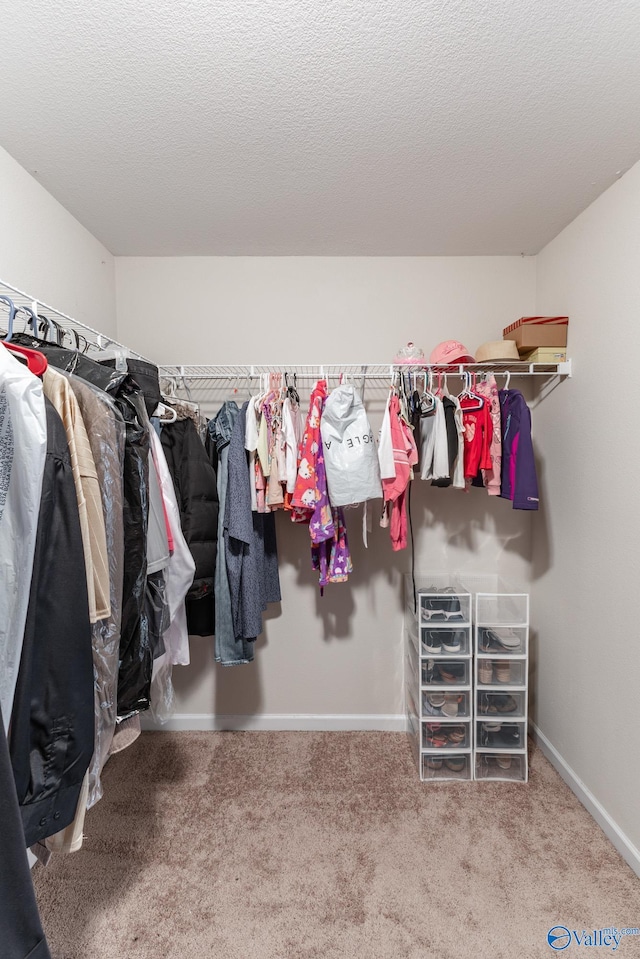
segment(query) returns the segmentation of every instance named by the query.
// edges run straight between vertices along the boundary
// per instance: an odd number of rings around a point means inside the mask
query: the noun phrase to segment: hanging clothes
[[[381,480],[394,479],[396,474],[395,465],[395,460],[393,450],[393,441],[391,429],[391,416],[390,412],[391,400],[395,393],[390,389],[387,399],[379,436],[378,452]]]
[[[452,396],[451,398],[454,404],[454,418],[458,439],[458,454],[455,462],[453,474],[453,487],[457,489],[465,489],[464,464],[464,440],[465,434],[463,413],[458,396]]]
[[[166,722],[173,710],[174,698],[172,680],[173,665],[188,665],[190,661],[189,644],[185,604],[185,598],[195,575],[195,564],[181,529],[179,512],[173,484],[159,436],[154,431],[151,436],[151,453],[158,472],[163,499],[166,509],[170,536],[173,546],[169,563],[165,571],[165,581],[169,623],[162,636],[164,653],[154,659],[150,701],[150,709],[155,722]]]
[[[180,510],[182,530],[195,563],[195,577],[187,595],[187,620],[190,635],[213,636],[215,628],[214,580],[217,550],[217,539],[219,508],[216,473],[194,424],[190,418],[162,426],[161,441],[169,470],[173,479],[177,502]]]
[[[395,477],[382,480],[385,504],[390,507],[390,531],[392,548],[395,552],[407,547],[407,538],[406,494],[412,473],[412,467],[418,463],[418,453],[411,428],[401,416],[399,398],[394,391],[389,400],[389,416],[391,439],[394,461]]]
[[[65,428],[53,405],[46,401],[47,447],[35,554],[20,667],[11,720],[9,746],[27,847],[67,827],[74,819],[86,773],[94,751],[94,692],[90,621],[85,560],[75,483]]]
[[[501,411],[497,385],[494,374],[489,374],[476,385],[475,390],[477,394],[485,398],[491,418],[492,429],[489,453],[491,462],[491,467],[482,470],[483,484],[490,496],[500,496],[501,486],[502,434],[501,427]]]
[[[137,712],[148,708],[152,663],[145,609],[146,561],[149,486],[148,473],[149,434],[150,426],[142,394],[127,371],[111,369],[72,349],[66,349],[24,334],[14,334],[13,342],[38,349],[45,355],[50,364],[62,371],[74,373],[90,384],[108,393],[113,399],[125,423],[124,498],[123,514],[125,547],[118,689],[118,723]]]
[[[31,878],[20,813],[4,728],[9,720],[4,718],[0,711],[0,820],[2,824],[0,843],[0,928],[2,932],[2,959],[52,959],[41,924]]]
[[[244,403],[233,427],[228,448],[228,474],[224,521],[225,554],[235,640],[253,640],[263,632],[262,615],[268,604],[281,600],[274,513],[252,512],[248,460],[245,448],[246,418],[249,403]],[[244,650],[253,658],[253,645]]]
[[[531,413],[521,392],[516,389],[499,391],[503,446],[502,450],[501,497],[512,501],[514,509],[539,510],[539,492],[531,432]]]
[[[299,405],[288,396],[283,400],[282,415],[282,423],[283,441],[285,456],[285,467],[286,491],[289,496],[289,506],[290,498],[294,492],[297,474],[298,450],[304,434],[304,421]]]
[[[303,439],[301,444],[297,478],[291,503],[292,507],[292,518],[293,522],[308,523],[312,543],[316,544],[331,538],[334,533],[333,520],[329,503],[320,426],[323,408],[327,395],[326,381],[319,380],[311,394],[308,414]]]
[[[327,394],[326,381],[320,379],[312,392],[305,430],[301,445],[297,480],[291,502],[293,522],[308,524],[312,548],[312,568],[319,571],[319,585],[321,590],[329,583],[345,582],[353,568],[346,533],[346,525],[342,508],[332,509],[328,492],[321,428],[322,415]]]
[[[227,401],[222,406],[215,417],[209,424],[209,442],[215,451],[217,459],[217,486],[222,520],[218,525],[218,547],[214,582],[216,606],[215,611],[215,659],[223,665],[235,665],[252,661],[253,656],[253,648],[251,640],[240,637],[236,638],[232,608],[232,603],[227,568],[225,544],[225,520],[229,470],[228,465],[229,446],[235,424],[240,414],[240,409],[234,401]],[[248,404],[246,416],[256,416]],[[249,476],[250,484],[254,475],[250,463]],[[247,433],[247,427],[245,423],[245,441]]]
[[[342,385],[333,390],[326,399],[322,413],[321,430],[329,499],[332,507],[347,506],[382,497],[382,490],[379,465],[374,436],[361,399],[352,385]]]
[[[448,395],[442,396],[442,402],[445,420],[445,428],[447,448],[447,471],[446,475],[441,477],[432,479],[432,486],[440,487],[444,488],[452,485],[454,481],[455,465],[458,458],[459,448],[459,440],[455,417],[456,406],[454,400]]]
[[[160,439],[155,432],[151,436],[151,451],[158,472],[163,500],[166,506],[173,548],[165,573],[166,598],[169,609],[169,625],[163,635],[165,652],[171,665],[189,665],[190,658],[185,600],[194,578],[196,567],[180,525],[180,514],[175,494],[175,490]]]
[[[429,411],[422,413],[419,418],[419,443],[416,438],[416,445],[419,450],[420,475],[423,480],[435,479],[439,480],[449,478],[449,467],[447,429],[443,401],[439,396],[433,394],[433,408]]]
[[[124,422],[112,399],[105,393],[72,375],[69,381],[86,427],[96,468],[101,495],[109,568],[110,598],[110,615],[92,625],[92,642],[94,673],[95,748],[89,772],[88,807],[93,806],[102,796],[100,774],[108,756],[117,721],[117,688],[124,561],[123,488],[125,433]]]
[[[488,403],[483,400],[482,405],[478,410],[478,402],[472,398],[463,397],[460,401],[464,426],[464,474],[466,479],[471,480],[477,475],[480,469],[490,470],[492,466],[490,453],[492,434],[492,423]]]
[[[61,417],[65,428],[76,488],[85,557],[90,621],[94,624],[110,615],[110,594],[108,560],[102,503],[95,464],[85,424],[76,398],[67,379],[63,374],[49,366],[42,377],[45,395],[51,402]]]
[[[0,557],[0,607],[0,706],[8,726],[18,674],[29,599],[28,588],[32,575],[47,445],[46,413],[42,382],[0,344]]]

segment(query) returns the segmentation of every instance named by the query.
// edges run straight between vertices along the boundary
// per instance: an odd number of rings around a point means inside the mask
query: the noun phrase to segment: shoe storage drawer
[[[429,659],[421,661],[421,679],[423,686],[470,686],[470,660],[466,659],[453,660],[437,659]]]
[[[526,693],[522,691],[514,691],[509,693],[491,692],[485,692],[478,690],[476,694],[477,714],[500,717],[508,721],[520,717],[524,718],[526,714]]]
[[[463,722],[428,722],[422,721],[422,748],[426,750],[440,752],[454,749],[467,750],[471,747],[471,725],[469,721]]]
[[[426,781],[442,781],[451,780],[468,781],[472,778],[471,757],[469,753],[457,753],[453,752],[438,754],[422,754],[422,779]]]
[[[419,622],[420,626],[439,625],[452,627],[458,624],[468,624],[471,620],[471,594],[444,589],[438,590],[420,589],[418,596]]]
[[[421,654],[428,656],[436,655],[449,656],[469,656],[471,651],[470,646],[470,628],[453,629],[449,627],[422,626],[420,630],[421,640]]]
[[[504,721],[502,717],[498,718],[491,717],[483,720],[476,721],[476,748],[502,750],[510,751],[524,749],[526,745],[526,727],[525,722],[514,722]]]
[[[527,627],[485,627],[477,626],[476,630],[477,642],[476,652],[483,654],[512,655],[527,655],[528,631]]]
[[[469,690],[449,690],[441,692],[422,692],[422,699],[423,717],[442,717],[448,719],[465,719],[471,717],[471,694]]]
[[[476,660],[476,683],[478,687],[485,686],[524,686],[526,682],[526,660],[489,658],[479,654]]]
[[[476,598],[476,622],[479,626],[484,625],[492,626],[505,625],[513,626],[520,625],[527,626],[529,621],[529,597],[527,593],[497,594],[477,593]]]
[[[506,753],[480,753],[475,756],[475,780],[501,780],[517,782],[527,782],[527,759],[525,754],[510,754]]]

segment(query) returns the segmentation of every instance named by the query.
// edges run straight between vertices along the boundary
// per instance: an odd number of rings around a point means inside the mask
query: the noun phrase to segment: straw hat
[[[476,363],[503,362],[520,361],[520,358],[517,346],[513,339],[502,340],[489,342],[480,345],[476,352]]]

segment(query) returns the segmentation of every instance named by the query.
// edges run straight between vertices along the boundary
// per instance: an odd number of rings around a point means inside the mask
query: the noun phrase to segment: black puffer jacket
[[[175,488],[183,532],[196,566],[194,581],[186,597],[188,631],[192,635],[208,636],[214,634],[214,579],[217,551],[217,536],[219,507],[216,472],[194,425],[190,418],[162,426],[161,440]]]

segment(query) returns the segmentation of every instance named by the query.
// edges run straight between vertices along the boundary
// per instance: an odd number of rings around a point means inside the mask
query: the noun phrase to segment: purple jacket
[[[539,510],[539,494],[531,434],[531,413],[520,390],[499,390],[501,413],[502,443],[501,487],[500,497],[513,501],[513,509]]]

